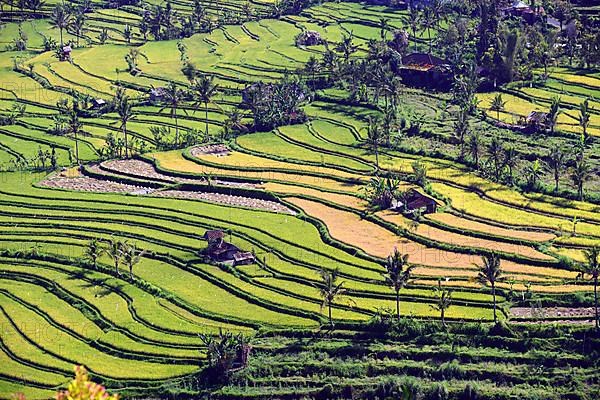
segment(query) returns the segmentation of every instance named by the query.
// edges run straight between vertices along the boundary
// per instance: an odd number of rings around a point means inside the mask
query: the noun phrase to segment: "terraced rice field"
[[[138,30],[144,10],[139,4],[109,9],[96,2],[69,63],[44,50],[44,39],[60,37],[47,18],[26,20],[21,27],[29,36],[28,51],[0,50],[0,113],[7,116],[16,104],[26,106],[23,114],[0,129],[0,399],[22,391],[28,400],[47,398],[69,381],[74,363],[85,365],[94,378],[118,393],[134,397],[159,397],[174,393],[204,394],[198,387],[208,352],[199,334],[215,335],[222,330],[256,336],[249,376],[219,390],[218,399],[272,395],[329,398],[323,388],[345,380],[347,386],[384,391],[371,394],[385,398],[386,381],[404,373],[428,388],[457,374],[447,390],[457,398],[468,383],[478,380],[486,394],[537,395],[539,387],[577,369],[594,390],[598,387],[598,369],[578,347],[581,337],[535,349],[545,332],[525,331],[534,347],[510,350],[515,341],[498,333],[498,347],[468,340],[469,333],[459,333],[456,343],[446,344],[438,332],[424,332],[422,338],[364,340],[374,316],[384,310],[396,310],[396,297],[383,278],[385,258],[397,248],[415,265],[413,280],[400,293],[401,315],[417,324],[438,318],[436,284],[452,289],[453,303],[444,317],[465,331],[480,329],[494,319],[491,290],[474,282],[483,254],[499,253],[505,280],[496,286],[499,320],[538,320],[510,312],[513,303],[532,295],[549,302],[591,297],[593,286],[580,278],[577,267],[585,250],[600,245],[600,205],[526,193],[487,180],[460,163],[407,151],[384,149],[376,158],[366,142],[367,117],[375,113],[374,108],[335,101],[342,89],[321,90],[318,99],[306,106],[307,123],[220,139],[229,113],[240,104],[242,88],[257,81],[273,82],[302,67],[312,55],[322,56],[326,46],[296,47],[294,37],[306,29],[316,30],[332,48],[352,31],[359,56],[367,53],[369,39],[380,37],[379,18],[389,18],[387,30],[409,29],[407,11],[350,2],[316,4],[297,15],[273,19],[273,1],[249,2],[255,13],[251,21],[229,21],[208,33],[198,33],[181,40],[189,58],[200,71],[214,77],[221,90],[204,111],[185,99],[173,118],[169,109],[147,101],[151,89],[173,82],[187,89],[177,40],[146,41]],[[364,187],[377,171],[409,174],[415,160],[427,165],[430,184],[442,204],[437,213],[425,215],[416,226],[397,210],[372,212],[364,198]],[[572,110],[585,96],[597,94],[598,79],[558,68],[542,88],[518,88],[502,95],[510,102],[500,119],[509,122],[548,105],[550,96],[560,91],[566,111],[559,119],[557,128],[570,135],[580,132]],[[104,151],[111,137],[121,137],[117,112],[82,114],[80,136],[52,134],[60,100],[87,97],[110,100],[120,85],[134,102],[136,117],[127,126],[137,157],[107,160]],[[208,244],[203,235],[210,230],[223,230],[226,240],[256,257],[252,265],[225,266],[208,263],[202,252]],[[324,341],[308,339],[327,326],[327,311],[320,294],[320,270],[337,270],[347,292],[332,304],[331,316],[341,331]],[[85,251],[94,238],[105,248],[113,240],[125,240],[145,251],[130,273],[123,259],[117,266],[106,251],[93,267]],[[207,142],[171,151],[160,148],[154,129],[164,129],[165,140],[173,141],[176,128],[183,133],[202,132],[208,124]],[[406,107],[429,113],[448,98],[408,89],[402,94]],[[247,2],[231,0],[223,2],[202,2],[210,16],[243,15]],[[5,5],[0,39],[3,49],[18,33],[17,11]],[[420,30],[412,39],[421,50],[448,27],[445,21],[428,31]],[[139,74],[129,75],[124,57],[133,45],[140,51]],[[39,171],[39,153],[56,153],[56,171]],[[594,101],[589,133],[600,137],[599,103]],[[192,14],[192,2],[172,2],[182,19]],[[441,137],[449,136],[448,126],[428,121]],[[39,11],[46,17],[58,1],[46,1]],[[589,323],[588,313],[561,320]],[[122,37],[126,25],[134,28],[130,44]],[[400,189],[416,187],[404,174]],[[484,109],[493,93],[479,95]],[[64,40],[77,41],[75,34],[64,31]],[[106,28],[110,37],[102,43],[98,36]],[[76,153],[85,167],[76,168]],[[219,154],[206,150],[219,145]]]

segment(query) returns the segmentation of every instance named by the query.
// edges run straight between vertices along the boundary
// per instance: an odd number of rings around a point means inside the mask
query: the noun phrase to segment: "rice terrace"
[[[0,399],[400,399],[409,400],[600,399],[600,321],[598,303],[600,268],[600,0],[0,0]]]

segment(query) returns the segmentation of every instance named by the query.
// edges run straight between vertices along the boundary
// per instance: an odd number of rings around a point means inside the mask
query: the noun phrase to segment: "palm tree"
[[[413,35],[414,51],[418,50],[417,49],[417,43],[416,36],[417,30],[420,25],[421,19],[421,15],[418,8],[413,6],[411,6],[409,12],[408,19],[409,25]]]
[[[578,198],[579,200],[583,200],[584,196],[584,187],[585,183],[591,176],[592,172],[592,168],[587,162],[585,158],[581,157],[577,157],[574,165],[571,172],[571,177],[573,181],[577,188]]]
[[[475,164],[475,168],[479,170],[479,157],[481,150],[481,138],[479,132],[475,131],[469,136],[468,145],[470,154]]]
[[[494,136],[491,141],[488,147],[488,153],[491,161],[492,161],[494,168],[494,177],[497,182],[500,178],[500,170],[502,162],[502,156],[504,152],[500,139],[496,136]]]
[[[81,131],[82,125],[78,117],[78,105],[77,101],[73,101],[71,109],[68,112],[68,122],[69,132],[73,134],[74,136],[76,161],[78,165],[80,164],[79,155],[78,137],[78,133]]]
[[[51,15],[50,22],[52,26],[59,29],[60,33],[60,42],[61,48],[64,44],[63,37],[63,30],[69,26],[72,16],[68,8],[61,4],[57,4],[54,8]]]
[[[310,75],[311,77],[311,86],[312,90],[315,90],[316,86],[316,74],[320,72],[321,66],[321,65],[317,59],[313,56],[311,56],[305,65],[304,70],[305,73]]]
[[[498,93],[494,97],[491,102],[490,105],[489,109],[492,111],[496,111],[497,115],[497,120],[500,121],[500,112],[503,111],[507,102],[503,101],[502,94]]]
[[[344,35],[342,40],[336,47],[336,51],[343,53],[344,59],[347,64],[350,57],[353,53],[357,51],[358,47],[353,44],[353,34],[351,31],[349,35]]]
[[[595,317],[595,321],[596,329],[600,331],[600,322],[598,304],[598,282],[600,275],[600,247],[594,247],[583,251],[586,261],[586,263],[582,265],[584,274],[590,275],[593,281],[594,285],[594,299]]]
[[[389,24],[390,20],[389,18],[380,17],[379,20],[380,36],[383,41],[384,39],[385,41],[387,32],[390,26]]]
[[[109,256],[113,261],[114,266],[116,275],[120,275],[119,270],[119,265],[123,257],[123,246],[124,246],[123,242],[111,239],[109,243],[108,251],[107,252]]]
[[[465,138],[470,130],[469,122],[468,117],[468,111],[462,107],[458,112],[456,120],[454,123],[454,137],[458,140],[460,147],[460,157],[461,161],[464,157],[465,151]]]
[[[528,182],[528,186],[533,190],[537,188],[540,175],[542,171],[542,167],[538,158],[535,161],[528,164],[525,170],[525,174],[527,178]]]
[[[559,116],[562,112],[560,107],[561,99],[560,97],[556,96],[554,96],[551,101],[547,118],[549,123],[550,123],[551,133],[554,133],[556,124]]]
[[[179,144],[179,132],[177,111],[184,98],[184,92],[178,88],[174,82],[170,82],[166,87],[164,101],[164,105],[159,112],[161,112],[167,108],[171,109],[170,110],[170,117],[174,119],[175,123],[175,143],[177,147]]]
[[[72,21],[70,25],[75,32],[76,34],[76,45],[79,46],[80,38],[84,29],[85,22],[86,18],[84,13],[82,12],[78,12],[74,20]]]
[[[504,150],[504,164],[508,169],[509,178],[508,182],[511,186],[513,184],[514,170],[517,164],[518,160],[518,155],[514,147],[512,145]]]
[[[386,283],[393,289],[396,295],[396,312],[398,320],[400,319],[400,299],[399,294],[400,290],[406,286],[410,278],[414,266],[408,264],[408,254],[401,254],[396,248],[393,254],[387,257],[385,265],[387,273],[384,275]]]
[[[443,327],[446,328],[445,315],[446,310],[451,306],[452,300],[452,291],[442,286],[441,279],[438,279],[438,285],[434,289],[434,293],[435,303],[430,305],[431,308],[440,312],[441,319]]]
[[[196,100],[194,107],[197,109],[203,102],[205,109],[205,135],[207,138],[209,134],[208,113],[208,105],[218,89],[218,85],[214,83],[214,77],[206,75],[200,75],[198,79],[195,80],[193,86],[194,96]]]
[[[94,269],[97,269],[97,260],[101,257],[105,250],[101,245],[101,241],[97,239],[93,239],[88,242],[85,250],[85,254],[86,258],[92,262]]]
[[[125,154],[125,158],[128,158],[128,146],[127,123],[136,118],[131,104],[129,101],[129,97],[120,89],[115,97],[115,102],[117,110],[120,120],[120,128],[123,133],[124,137]]]
[[[567,162],[567,155],[565,151],[558,145],[554,145],[551,149],[547,157],[546,166],[549,171],[552,172],[554,178],[555,184],[554,192],[557,193],[559,189],[559,182],[562,171],[565,166]]]
[[[589,99],[585,99],[585,101],[580,104],[579,109],[579,124],[582,128],[582,132],[584,139],[587,139],[587,129],[589,125],[590,121]]]
[[[337,283],[338,275],[338,271],[337,269],[330,272],[325,269],[320,269],[320,275],[322,282],[322,286],[319,287],[320,295],[323,299],[321,310],[324,306],[328,306],[328,317],[330,325],[333,329],[332,308],[334,300],[339,296],[344,294],[346,290],[343,287],[344,281]]]
[[[141,251],[138,249],[136,244],[129,244],[126,240],[123,244],[121,249],[123,262],[128,266],[129,270],[130,279],[133,280],[133,267],[140,262],[142,257],[147,253],[145,250]]]
[[[368,124],[366,128],[367,132],[367,142],[371,148],[375,155],[376,159],[376,169],[379,170],[379,147],[381,143],[382,137],[382,131],[379,119],[378,118],[369,116],[368,119]]]
[[[490,285],[492,290],[493,302],[493,310],[494,322],[497,323],[496,300],[496,283],[500,280],[502,275],[501,260],[499,255],[495,253],[491,253],[482,257],[483,265],[474,264],[478,269],[478,274],[475,280],[484,286]]]

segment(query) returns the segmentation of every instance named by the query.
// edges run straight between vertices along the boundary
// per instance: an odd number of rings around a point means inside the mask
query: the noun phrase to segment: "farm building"
[[[208,246],[205,251],[205,255],[215,262],[231,263],[234,265],[247,265],[255,262],[255,256],[250,252],[245,252],[241,250],[236,246],[224,240],[225,233],[220,230],[210,230],[205,232],[203,238],[208,241]]]
[[[453,76],[449,64],[444,60],[438,57],[429,54],[421,53],[412,53],[402,58],[402,65],[400,68],[399,73],[402,78],[404,83],[410,86],[423,87],[442,90],[449,90],[452,84]]]
[[[96,99],[92,99],[91,103],[90,108],[96,110],[100,109],[106,105],[106,101],[104,99],[98,98],[94,98]]]
[[[398,203],[397,208],[402,209],[404,213],[411,214],[419,211],[423,214],[433,213],[437,212],[438,202],[434,199],[426,195],[415,189],[410,189],[405,196],[402,202]]]
[[[67,61],[71,59],[71,57],[72,49],[70,45],[65,45],[67,46],[63,46],[60,50],[60,55],[59,60],[62,61]]]
[[[312,46],[322,44],[323,40],[319,32],[311,30],[306,30],[296,36],[295,41],[296,39],[296,45],[301,46]]]
[[[543,19],[546,15],[544,8],[540,6],[531,6],[527,4],[522,1],[518,0],[513,2],[510,6],[504,8],[503,12],[506,17],[515,17],[520,18],[524,21],[529,24],[533,24]]]
[[[158,87],[156,88],[152,88],[150,91],[150,101],[155,102],[159,102],[164,100],[167,95],[167,91],[166,88],[162,87]]]
[[[544,131],[550,129],[550,122],[547,113],[538,111],[532,111],[525,119],[525,123],[528,128],[534,131]]]

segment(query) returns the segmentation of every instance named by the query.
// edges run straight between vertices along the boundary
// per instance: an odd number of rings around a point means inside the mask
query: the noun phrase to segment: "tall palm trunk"
[[[400,320],[400,303],[399,290],[396,290],[396,303],[397,319]]]
[[[123,127],[124,140],[125,152],[125,157],[127,160],[128,156],[128,141],[126,124],[124,124]]]
[[[595,314],[595,320],[596,330],[600,330],[600,321],[599,317],[598,300],[598,294],[597,290],[598,286],[598,277],[594,277],[594,294]]]
[[[332,327],[334,326],[332,316],[332,308],[331,301],[329,301],[328,304],[328,315],[330,326]]]
[[[208,102],[205,102],[205,137],[208,138],[209,136],[208,116]]]
[[[492,284],[492,288],[493,304],[493,311],[494,323],[497,323],[497,319],[496,304],[496,297],[495,284]]]
[[[79,155],[79,148],[78,143],[77,132],[75,129],[74,134],[75,143],[76,157],[76,161],[78,165],[80,164]]]
[[[179,136],[178,123],[177,112],[175,108],[174,118],[175,120],[175,131],[176,129],[175,135],[176,133],[175,142],[176,146],[179,146]]]

